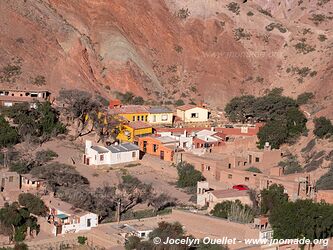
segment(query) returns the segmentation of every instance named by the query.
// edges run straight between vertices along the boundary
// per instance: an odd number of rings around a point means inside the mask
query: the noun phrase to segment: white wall
[[[114,153],[110,153],[110,160],[109,164],[116,164],[130,162],[139,160],[139,150],[136,150],[127,152]],[[135,157],[132,156],[132,153],[135,152]]]
[[[208,110],[203,108],[197,107],[184,111],[177,109],[177,116],[181,118],[184,122],[204,122],[208,121]],[[197,115],[197,117],[193,117],[192,119],[191,115],[192,113],[196,113]]]
[[[148,117],[148,122],[152,124],[172,124],[173,118],[173,113],[160,113],[156,114],[149,114]]]

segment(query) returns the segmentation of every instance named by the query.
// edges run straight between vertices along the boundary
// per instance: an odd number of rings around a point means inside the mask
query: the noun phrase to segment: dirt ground
[[[50,149],[59,155],[54,161],[74,166],[78,172],[89,180],[91,188],[95,189],[96,188],[105,185],[116,185],[121,181],[121,177],[124,173],[128,173],[138,178],[143,182],[149,184],[151,183],[155,191],[159,193],[165,193],[172,197],[176,198],[181,203],[188,203],[188,201],[191,196],[180,189],[176,188],[175,183],[177,180],[177,170],[169,162],[161,161],[158,157],[154,157],[146,154],[141,161],[131,163],[138,163],[134,166],[129,166],[129,164],[121,164],[110,166],[87,166],[82,163],[82,159],[84,151],[84,142],[76,142],[76,143],[65,140],[60,140],[56,139],[45,143],[40,147],[36,148],[35,151]]]

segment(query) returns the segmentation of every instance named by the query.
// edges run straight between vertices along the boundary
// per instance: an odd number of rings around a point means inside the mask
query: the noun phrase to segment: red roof
[[[140,129],[149,128],[153,127],[149,124],[142,121],[132,121],[134,122],[130,122],[127,124],[126,125],[134,129]]]
[[[125,105],[123,106],[114,108],[109,111],[111,115],[112,114],[134,114],[138,113],[143,114],[141,113],[148,114],[148,111],[146,107],[145,106],[137,105]]]
[[[197,106],[189,104],[185,105],[183,105],[176,108],[183,111],[184,111],[192,109],[197,107]]]

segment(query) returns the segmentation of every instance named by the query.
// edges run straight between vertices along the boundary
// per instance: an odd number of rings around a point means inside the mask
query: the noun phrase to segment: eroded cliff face
[[[240,1],[204,0],[124,0],[120,1],[102,0],[1,0],[0,5],[0,27],[1,35],[0,66],[19,65],[21,72],[14,77],[15,81],[3,81],[2,85],[13,87],[34,87],[33,83],[37,76],[45,76],[46,83],[44,87],[56,91],[62,88],[78,88],[96,92],[106,97],[111,96],[113,91],[125,91],[129,90],[145,97],[160,101],[165,101],[178,99],[204,101],[220,107],[233,96],[241,94],[260,94],[272,87],[283,87],[286,94],[294,96],[305,91],[315,92],[318,100],[317,110],[323,109],[327,112],[333,91],[332,70],[332,33],[333,3],[322,0],[314,1],[275,1],[251,0],[244,4]]]

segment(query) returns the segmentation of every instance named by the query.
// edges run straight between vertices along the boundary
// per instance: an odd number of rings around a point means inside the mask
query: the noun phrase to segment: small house
[[[176,111],[177,113],[177,117],[179,117],[182,121],[183,122],[188,123],[207,122],[209,117],[209,113],[207,109],[193,105],[188,104],[188,105],[179,106]]]
[[[169,161],[173,161],[174,155],[179,149],[178,143],[179,145],[179,143],[177,139],[173,137],[165,136],[146,136],[148,137],[143,137],[139,138],[139,140],[138,144],[141,151],[145,153],[157,156],[162,160]]]
[[[21,174],[21,188],[26,190],[37,191],[44,188],[46,184],[46,181],[42,179],[38,178],[35,177],[30,174]]]
[[[173,113],[169,108],[165,107],[150,107],[148,110],[149,114],[148,115],[148,122],[151,124],[172,125],[173,121]]]
[[[28,103],[29,103],[31,108],[35,108],[36,107],[36,103],[39,102],[49,101],[51,93],[49,91],[45,90],[0,90],[0,107],[9,107],[14,105],[14,104],[27,102]]]
[[[139,147],[136,145],[131,143],[127,143],[115,145],[111,145],[106,147],[97,145],[93,145],[91,141],[86,140],[85,151],[85,155],[84,153],[83,160],[84,164],[89,165],[110,165],[130,162],[139,160]]]
[[[118,132],[117,139],[121,142],[132,142],[137,141],[137,138],[142,136],[146,136],[147,135],[152,134],[153,129],[151,125],[148,123],[141,121],[133,121],[135,122],[131,122],[120,125],[119,134]]]
[[[47,220],[52,226],[52,234],[56,236],[63,234],[74,233],[85,230],[89,230],[92,228],[97,227],[98,223],[98,215],[78,208],[74,207],[70,204],[54,197],[52,195],[48,196],[44,196],[43,200],[45,204],[48,208],[48,215]]]

